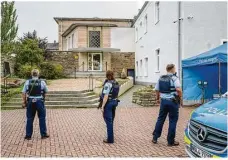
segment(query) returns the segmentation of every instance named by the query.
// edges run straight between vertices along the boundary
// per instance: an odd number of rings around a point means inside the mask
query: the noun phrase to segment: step
[[[105,77],[106,76],[106,72],[100,72],[102,71],[98,72],[100,71],[96,72],[87,72],[79,71],[77,72],[76,73],[76,78],[88,78],[89,76],[94,77]],[[75,77],[75,73],[71,74],[67,76],[70,77],[74,78]]]
[[[46,108],[96,108],[98,105],[98,103],[94,103],[96,104],[79,104],[75,105],[77,104],[73,105],[45,105]],[[6,106],[1,106],[2,109],[22,109],[22,106],[20,105],[12,105],[8,106],[10,105],[4,105]]]
[[[86,90],[81,90],[83,91],[48,91],[48,94],[77,94],[90,92]]]
[[[98,100],[98,96],[94,95],[90,95],[92,96],[80,97],[51,97],[47,96],[45,100],[48,101],[85,101],[97,98]],[[9,101],[22,101],[22,98],[18,98],[20,97],[16,98],[13,98]]]
[[[46,100],[45,105],[67,105],[82,104],[92,104],[97,103],[99,99],[98,98],[94,99],[85,101],[47,101]],[[8,106],[14,105],[12,106],[17,105],[21,105],[22,103],[22,101],[8,101],[10,102],[6,102],[5,105],[10,105]]]
[[[49,93],[45,96],[48,97],[85,97],[95,95],[93,92],[86,92],[84,93],[67,94],[63,94],[55,93],[56,94]],[[14,97],[17,98],[21,97],[21,95],[17,95],[17,96]]]

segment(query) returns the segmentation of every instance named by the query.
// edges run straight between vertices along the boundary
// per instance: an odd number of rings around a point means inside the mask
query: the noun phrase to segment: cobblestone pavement
[[[4,157],[114,157],[183,157],[187,156],[184,150],[184,130],[189,117],[189,115],[193,108],[180,108],[180,116],[177,129],[177,139],[180,143],[180,146],[174,147],[167,147],[166,144],[167,126],[168,122],[165,123],[162,136],[159,140],[158,144],[154,144],[151,142],[152,134],[156,121],[159,108],[155,107],[146,108],[146,107],[121,107],[117,108],[114,131],[115,131],[115,143],[110,145],[108,144],[103,144],[102,141],[106,134],[106,129],[101,114],[100,110],[94,109],[47,109],[47,125],[50,139],[40,140],[38,120],[36,116],[34,123],[34,133],[31,141],[24,140],[25,130],[25,110],[3,110],[1,113],[1,156]]]
[[[52,80],[50,84],[50,85],[47,86],[49,91],[80,91],[84,90],[93,89],[91,88],[92,86],[92,81],[90,81],[90,83],[88,78],[79,78],[75,79],[64,79]],[[93,88],[96,88],[94,87],[100,84],[100,83],[98,80],[97,82],[94,78],[93,83]],[[90,85],[90,89],[89,87]]]
[[[139,107],[141,106],[134,103],[132,103],[132,99],[133,93],[134,92],[139,89],[143,87],[144,86],[138,85],[134,85],[132,88],[125,93],[119,98],[120,100],[119,106],[124,107]]]

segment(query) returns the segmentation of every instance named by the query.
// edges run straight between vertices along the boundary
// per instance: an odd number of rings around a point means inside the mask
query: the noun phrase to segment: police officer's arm
[[[47,86],[45,82],[46,81],[41,81],[41,84],[43,88],[43,97],[45,101],[46,92],[47,94],[48,91]]]
[[[26,94],[28,87],[28,80],[27,80],[24,85],[23,89],[22,90],[22,98],[23,102],[22,100],[23,104],[21,105],[25,105],[26,103],[26,96],[27,92]]]
[[[104,96],[102,105],[102,109],[104,109],[105,104],[106,105],[110,91],[111,91],[112,84],[108,83],[107,82],[104,86],[104,88],[103,92]]]
[[[177,93],[180,98],[182,97],[182,91],[180,82],[178,78],[176,77],[174,80],[174,85],[176,89]]]
[[[156,99],[159,100],[160,98],[159,86],[159,82],[158,81],[156,85],[155,85]]]

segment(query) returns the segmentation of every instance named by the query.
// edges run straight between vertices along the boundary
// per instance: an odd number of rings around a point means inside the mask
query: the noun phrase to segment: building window
[[[74,48],[74,34],[72,34],[72,48]]]
[[[143,27],[142,29],[143,25],[142,27],[142,20],[140,23],[140,40],[142,37],[142,33]]]
[[[68,37],[68,49],[72,48],[71,47],[71,40],[70,42],[71,37]]]
[[[156,72],[160,72],[160,49],[157,49],[156,52]]]
[[[139,69],[140,73],[139,71],[139,76],[142,76],[143,70],[143,66],[142,68],[143,64],[142,60],[140,60],[140,71]]]
[[[135,42],[139,41],[138,40],[138,28],[136,28],[135,38]]]
[[[101,36],[100,35],[100,31],[89,31],[89,47],[99,48],[100,47],[100,43],[101,41],[100,40]]]
[[[144,76],[148,76],[148,58],[145,58],[145,69]]]
[[[221,44],[227,44],[228,40],[228,39],[222,39],[221,42]]]
[[[68,50],[68,38],[65,39],[66,45],[66,50]]]
[[[147,14],[144,18],[144,24],[145,28],[144,29],[144,33],[147,33],[147,27],[148,21]]]
[[[159,18],[159,11],[160,13],[159,9],[160,11],[159,6],[160,3],[158,1],[156,2],[155,3],[155,24],[157,24],[158,23],[160,19]]]
[[[138,61],[136,61],[136,77],[138,77]]]

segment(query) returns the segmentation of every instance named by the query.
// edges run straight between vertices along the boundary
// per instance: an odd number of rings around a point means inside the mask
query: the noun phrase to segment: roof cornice
[[[131,22],[132,24],[133,20],[134,19],[129,19],[113,18],[75,18],[71,17],[73,18],[69,17],[54,17],[54,19],[56,22],[57,24],[59,20],[60,21],[104,21],[119,22]]]
[[[135,18],[134,19],[131,27],[133,27],[135,23],[140,16],[141,14],[142,13],[149,2],[150,1],[145,1],[142,7]]]

